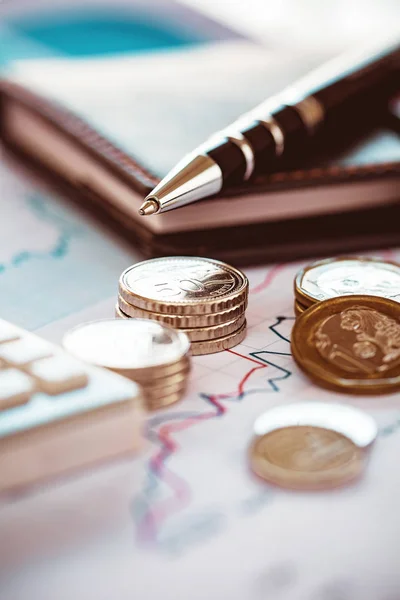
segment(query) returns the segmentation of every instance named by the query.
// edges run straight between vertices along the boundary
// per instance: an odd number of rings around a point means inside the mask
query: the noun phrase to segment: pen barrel
[[[221,134],[224,140],[207,152],[221,168],[225,187],[238,184],[252,175],[262,174],[276,169],[281,156],[290,162],[304,152],[316,134],[332,131],[342,132],[343,136],[356,128],[357,124],[374,121],[388,99],[399,88],[400,62],[400,47],[398,41],[376,45],[374,49],[358,50],[336,58],[311,73],[278,95],[264,102],[240,118]]]
[[[367,57],[361,57],[355,61],[350,59],[338,61],[339,71],[335,68],[333,74],[328,70],[324,81],[316,84],[309,90],[308,94],[314,97],[324,108],[326,120],[338,119],[343,115],[351,113],[353,117],[368,116],[370,110],[387,101],[391,94],[399,88],[400,60],[400,48],[397,44]],[[364,109],[369,110],[366,114]]]
[[[280,94],[259,105],[222,131],[216,134],[186,157],[157,185],[141,207],[140,214],[152,214],[179,207],[218,193],[224,188],[239,185],[254,175],[267,173],[277,169],[282,157],[287,166],[293,167],[296,163],[299,168],[309,146],[315,139],[315,147],[323,151],[323,146],[354,135],[357,124],[367,121],[376,122],[379,110],[399,86],[400,60],[400,48],[398,39],[364,51],[337,58],[313,72]],[[326,137],[315,135],[320,131],[326,133]]]

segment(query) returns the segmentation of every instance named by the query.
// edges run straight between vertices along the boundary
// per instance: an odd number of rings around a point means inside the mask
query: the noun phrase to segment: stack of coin
[[[186,389],[190,367],[190,341],[186,335],[161,323],[142,319],[119,320],[114,319],[90,322],[76,327],[65,335],[63,344],[68,352],[89,363],[107,368],[133,380],[141,386],[148,410],[152,410],[165,407],[181,399]]]
[[[338,391],[359,394],[378,394],[400,390],[400,265],[393,262],[369,258],[339,257],[313,263],[298,273],[295,279],[296,312],[298,317],[292,333],[291,344],[293,357],[301,369],[317,384]]]
[[[373,258],[355,257],[335,257],[313,263],[297,273],[294,282],[295,303],[294,308],[297,317],[307,309],[320,301],[345,295],[364,294],[400,300],[400,265],[396,263]]]
[[[118,301],[115,311],[118,318],[123,319],[137,318],[153,320],[164,323],[186,334],[191,342],[191,354],[196,355],[214,353],[234,347],[244,339],[246,332],[245,312],[248,298],[248,280],[242,272],[220,261],[203,258],[178,256],[148,260],[134,265],[125,270],[120,277]]]
[[[262,479],[285,488],[305,490],[333,488],[344,485],[358,478],[365,468],[368,456],[368,450],[377,436],[377,426],[373,418],[359,409],[339,404],[324,404],[316,402],[308,402],[275,407],[259,417],[254,426],[255,436],[249,448],[249,459],[252,470]]]

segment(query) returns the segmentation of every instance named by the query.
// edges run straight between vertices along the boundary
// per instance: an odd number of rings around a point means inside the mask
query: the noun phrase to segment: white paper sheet
[[[400,394],[367,398],[337,395],[314,386],[299,372],[290,355],[289,335],[294,320],[292,282],[299,263],[247,269],[251,287],[248,315],[249,330],[244,342],[230,351],[194,359],[189,391],[183,401],[167,410],[148,416],[147,445],[140,457],[119,460],[0,501],[0,597],[4,600],[156,600],[228,600],[396,600],[400,597],[399,552],[400,522],[398,515],[400,472],[397,465],[400,448]],[[50,340],[59,341],[64,331],[83,320],[112,316],[119,272],[138,257],[109,238],[75,210],[28,188],[8,171],[2,174],[2,208],[0,256],[0,316],[34,330]],[[355,485],[334,492],[298,493],[280,490],[257,480],[248,469],[246,452],[255,418],[271,406],[307,400],[345,402],[371,413],[379,422],[379,432],[364,479]],[[384,254],[396,259],[399,251]]]

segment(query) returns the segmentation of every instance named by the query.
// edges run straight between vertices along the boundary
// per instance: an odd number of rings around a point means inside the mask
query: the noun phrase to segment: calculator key
[[[8,343],[0,344],[0,358],[7,364],[12,366],[21,367],[39,359],[53,355],[52,347],[46,342],[33,336],[25,336],[22,338]]]
[[[34,390],[34,380],[23,372],[16,369],[5,369],[0,371],[0,411],[9,408],[28,402]]]
[[[108,370],[90,366],[65,353],[62,349],[31,333],[0,320],[0,495],[5,491],[21,488],[56,476],[137,450],[143,438],[144,413],[140,387],[133,382]]]
[[[38,360],[29,367],[29,371],[34,377],[40,390],[50,395],[55,395],[85,387],[88,383],[88,376],[81,364],[67,356],[61,355]]]
[[[13,325],[7,322],[0,319],[0,344],[18,339],[20,336],[20,330]]]

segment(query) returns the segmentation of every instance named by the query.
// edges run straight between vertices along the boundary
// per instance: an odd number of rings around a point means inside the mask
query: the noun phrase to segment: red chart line
[[[236,352],[231,349],[228,349],[227,352],[230,352],[228,353],[233,354],[239,357],[247,360],[256,364],[260,366],[265,366],[264,364],[256,360],[251,357],[246,356]]]
[[[234,398],[240,398],[244,393],[246,384],[255,372],[268,366],[259,362],[257,366],[251,368],[240,381],[236,390],[223,394],[208,395],[208,401],[215,407],[215,411],[210,412],[186,419],[177,423],[172,423],[162,426],[157,434],[161,447],[159,451],[150,461],[151,470],[156,472],[159,478],[170,487],[173,493],[172,497],[159,503],[147,512],[139,528],[139,537],[144,541],[155,541],[157,532],[165,520],[173,514],[184,508],[191,502],[191,492],[189,484],[182,478],[166,467],[165,461],[178,451],[180,447],[173,435],[204,421],[209,420],[227,413],[227,408],[219,401]]]
[[[184,508],[190,503],[191,493],[189,484],[183,479],[166,467],[166,460],[178,451],[180,447],[173,435],[204,421],[223,415],[228,409],[219,401],[235,398],[242,398],[246,384],[254,373],[261,369],[265,369],[268,365],[260,363],[252,358],[240,354],[232,350],[227,350],[232,354],[256,364],[257,366],[250,369],[240,381],[236,390],[228,393],[211,395],[206,398],[215,407],[215,411],[189,418],[177,423],[172,423],[162,426],[157,434],[161,447],[159,451],[150,461],[150,468],[159,478],[170,487],[173,493],[172,497],[159,503],[147,512],[139,527],[139,537],[143,540],[155,540],[157,532],[164,521],[174,513]],[[262,282],[253,288],[250,293],[257,294],[267,289],[272,282],[284,267],[284,264],[277,264],[270,269]]]

